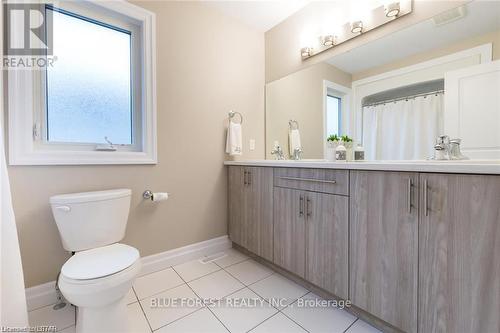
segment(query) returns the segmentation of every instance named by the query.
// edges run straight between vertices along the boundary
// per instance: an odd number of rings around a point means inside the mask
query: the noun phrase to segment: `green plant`
[[[340,141],[340,137],[336,134],[333,134],[329,136],[328,135],[327,140],[328,142],[335,141]]]
[[[342,140],[340,141],[347,142],[353,142],[353,139],[346,135],[342,135],[340,139]]]

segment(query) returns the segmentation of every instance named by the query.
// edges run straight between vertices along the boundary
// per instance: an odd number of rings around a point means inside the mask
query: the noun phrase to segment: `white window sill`
[[[24,154],[21,156],[10,155],[10,165],[103,165],[136,164],[157,164],[157,159],[155,154],[142,152],[135,152],[113,151],[115,152],[101,151],[41,151]]]

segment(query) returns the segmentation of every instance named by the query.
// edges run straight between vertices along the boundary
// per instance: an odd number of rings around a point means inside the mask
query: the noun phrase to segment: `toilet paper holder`
[[[143,197],[144,199],[153,201],[154,199],[154,192],[153,192],[150,190],[145,190],[143,193]]]

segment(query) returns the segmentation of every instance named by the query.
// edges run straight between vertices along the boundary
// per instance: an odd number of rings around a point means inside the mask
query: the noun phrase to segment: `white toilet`
[[[131,190],[127,189],[112,190],[58,195],[50,198],[51,207],[65,249],[75,253],[62,267],[59,279],[59,288],[66,299],[77,307],[76,333],[128,332],[126,299],[125,298],[141,268],[139,251],[131,246],[117,243],[124,238],[130,204]]]

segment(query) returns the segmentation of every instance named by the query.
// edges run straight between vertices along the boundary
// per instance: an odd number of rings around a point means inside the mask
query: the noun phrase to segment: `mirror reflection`
[[[472,2],[388,36],[378,39],[287,76],[266,85],[266,158],[274,160],[277,147],[282,148],[285,159],[341,159],[344,148],[347,160],[362,159],[366,160],[489,159],[500,158],[500,17],[500,2]]]

